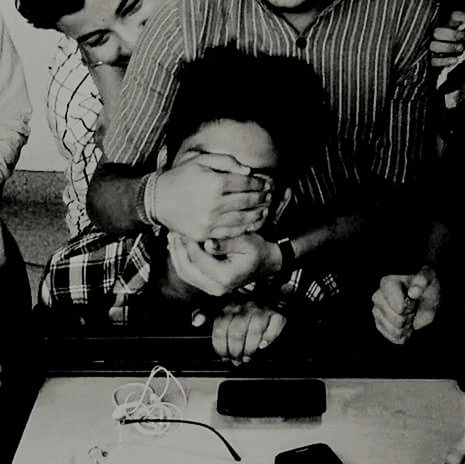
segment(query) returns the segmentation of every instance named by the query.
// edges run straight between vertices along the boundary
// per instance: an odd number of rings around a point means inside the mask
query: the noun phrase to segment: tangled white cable
[[[114,420],[119,422],[123,419],[129,419],[182,420],[184,410],[187,404],[187,396],[183,387],[170,371],[161,366],[155,366],[145,383],[134,382],[123,385],[113,391],[113,402],[115,406],[112,416]],[[168,422],[158,422],[148,423],[133,423],[136,430],[145,436],[160,436],[176,432],[183,425],[178,423],[174,426]],[[121,441],[121,426],[119,426],[119,441]]]

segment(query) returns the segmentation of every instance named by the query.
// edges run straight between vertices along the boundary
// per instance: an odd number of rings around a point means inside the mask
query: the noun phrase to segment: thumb
[[[461,30],[463,30],[462,27],[465,22],[465,13],[461,11],[454,11],[451,16],[449,20],[448,25],[449,27],[454,28]]]
[[[209,154],[203,154],[197,157],[197,161],[204,166],[222,172],[241,174],[246,176],[250,174],[250,168],[240,163],[232,155],[220,154],[216,154],[213,153]]]
[[[217,256],[226,256],[230,254],[238,254],[245,253],[249,250],[245,244],[244,236],[235,237],[221,240],[213,239],[209,239],[204,242],[204,248],[206,252],[212,255]]]
[[[195,327],[200,327],[205,323],[207,319],[205,314],[202,313],[200,309],[196,309],[198,310],[193,311],[192,316],[192,325]]]
[[[435,278],[435,273],[429,266],[423,266],[420,270],[412,279],[410,282],[407,294],[409,298],[416,300],[420,299],[423,295],[426,290],[431,284]]]

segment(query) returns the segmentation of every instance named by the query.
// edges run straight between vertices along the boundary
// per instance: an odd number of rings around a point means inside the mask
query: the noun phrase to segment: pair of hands
[[[250,282],[260,275],[268,274],[277,268],[280,258],[280,252],[276,245],[268,242],[256,233],[247,233],[237,237],[220,241],[208,239],[203,245],[193,240],[175,233],[168,233],[168,246],[170,254],[170,259],[178,278],[189,285],[210,295],[220,297]]]
[[[378,331],[387,339],[395,344],[403,344],[411,337],[414,330],[418,330],[433,322],[440,300],[440,285],[435,271],[425,265],[416,275],[388,275],[381,280],[380,287],[374,294],[372,299],[374,304],[372,311]],[[406,300],[406,296],[410,298],[410,304]]]
[[[192,288],[216,297],[220,297],[254,280],[258,277],[275,271],[280,265],[280,251],[276,245],[268,242],[255,232],[263,225],[268,215],[273,185],[270,180],[249,175],[250,169],[241,165],[232,156],[210,154],[195,156],[161,176],[158,181],[156,210],[158,219],[174,232],[168,233],[170,268],[182,282]],[[212,336],[213,347],[220,357],[231,360],[235,365],[248,361],[257,350],[265,348],[279,336],[286,323],[284,316],[253,301],[234,302],[225,307],[214,321]],[[205,315],[199,311],[193,317],[193,324],[199,326],[205,322]]]
[[[232,155],[218,154],[195,154],[187,152],[182,154],[187,160],[167,171],[158,178],[156,189],[155,208],[157,219],[169,229],[198,242],[202,242],[208,239],[221,239],[237,237],[247,232],[255,232],[264,224],[271,203],[273,186],[270,179],[250,175],[250,168],[241,164]]]
[[[415,275],[388,275],[381,280],[380,287],[374,294],[372,299],[374,304],[372,311],[378,331],[387,339],[396,344],[403,344],[411,337],[414,330],[418,330],[433,322],[440,299],[440,287],[435,271],[425,266]],[[447,24],[434,30],[434,39],[429,46],[432,53],[432,66],[440,68],[455,65],[457,58],[465,49],[465,18],[465,12],[455,11],[451,15]],[[406,295],[410,298],[411,304],[406,303]],[[451,459],[451,463],[457,462]]]
[[[266,259],[267,242],[257,234],[248,234],[224,241],[213,249],[209,249],[213,245],[207,241],[203,248],[196,242],[171,232],[168,237],[171,262],[178,278],[193,287],[215,296],[221,296],[249,282],[251,274],[257,271]],[[259,349],[263,349],[279,336],[286,323],[285,317],[269,308],[250,300],[245,302],[234,302],[225,307],[216,318],[213,325],[212,340],[214,349],[220,357],[231,360],[235,365],[250,361],[251,356]],[[206,320],[206,316],[199,310],[193,314],[193,326],[201,326]],[[221,260],[214,254],[220,252]]]
[[[451,14],[448,22],[445,26],[436,28],[434,31],[434,39],[430,45],[430,49],[433,53],[432,60],[432,65],[435,67],[443,67],[453,65],[457,62],[457,56],[461,54],[464,50],[465,42],[465,31],[460,30],[465,24],[465,11],[456,11]]]
[[[287,320],[283,315],[263,305],[259,305],[255,302],[250,300],[241,302],[233,302],[224,308],[219,316],[215,318],[213,326],[212,339],[214,349],[221,358],[231,360],[236,367],[242,362],[247,363],[257,350],[266,348],[280,335],[286,324]],[[193,313],[193,326],[201,326],[206,319],[200,310]]]

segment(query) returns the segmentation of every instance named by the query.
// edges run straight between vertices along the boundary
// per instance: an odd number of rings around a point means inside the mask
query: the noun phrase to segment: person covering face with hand
[[[213,346],[220,356],[230,358],[236,363],[249,360],[257,349],[266,347],[280,334],[287,319],[275,310],[276,302],[272,300],[276,293],[270,282],[251,282],[247,271],[250,267],[249,260],[260,260],[254,253],[256,246],[249,246],[250,242],[259,242],[278,233],[280,220],[291,198],[291,187],[295,183],[302,159],[300,153],[307,144],[313,144],[315,163],[321,160],[325,113],[317,81],[310,88],[306,85],[313,77],[311,67],[299,60],[264,56],[252,57],[237,51],[232,46],[207,51],[206,56],[193,63],[187,64],[180,77],[181,84],[167,128],[167,153],[166,170],[180,168],[193,157],[231,157],[250,170],[250,175],[266,179],[274,189],[269,192],[270,214],[263,217],[260,233],[249,232],[216,244],[221,250],[211,248],[215,241],[198,242],[176,232],[168,233],[168,249],[167,274],[161,281],[160,287],[166,296],[181,299],[192,308],[200,304],[193,324],[209,306],[225,305],[215,318],[213,326]],[[293,108],[290,97],[296,91],[315,113],[314,137],[309,137]],[[234,286],[223,288],[220,277],[225,273],[234,273],[237,277]],[[285,92],[275,91],[277,81],[289,89]],[[286,158],[285,153],[292,154],[292,159]],[[279,288],[279,279],[272,284]],[[309,288],[317,283],[308,281]],[[197,108],[187,113],[186,108]],[[200,300],[197,304],[194,299],[200,296]]]
[[[85,205],[89,182],[102,155],[96,139],[96,114],[100,111],[97,133],[104,134],[105,121],[111,121],[114,105],[118,100],[122,76],[140,34],[149,18],[162,2],[158,0],[97,0],[77,1],[62,3],[55,0],[48,0],[48,6],[27,0],[17,0],[17,9],[36,27],[57,29],[78,43],[79,53],[74,44],[61,44],[62,48],[52,66],[55,72],[48,91],[51,128],[59,141],[60,150],[69,161],[67,176],[71,183],[65,188],[64,199],[68,207],[67,220],[72,238],[70,244],[57,250],[51,260],[51,271],[46,272],[40,300],[47,306],[57,307],[63,303],[69,305],[80,304],[93,306],[97,298],[111,299],[112,285],[100,286],[100,280],[86,277],[96,275],[83,268],[107,266],[110,273],[115,277],[127,259],[131,260],[131,248],[134,242],[134,233],[128,234],[125,241],[122,237],[109,243],[109,238],[91,224]],[[255,230],[261,223],[260,217],[267,205],[260,200],[266,196],[266,182],[259,178],[251,178],[245,175],[248,171],[232,159],[209,157],[198,157],[178,172],[170,172],[167,184],[171,191],[166,202],[157,208],[170,227],[191,232],[198,237],[204,233],[207,224],[213,234],[235,235],[245,230]],[[73,254],[75,267],[78,261],[84,270],[80,273],[69,272],[68,276],[59,279],[60,286],[55,285],[54,270],[68,268],[69,253]],[[81,56],[88,67],[97,88],[90,84],[90,80],[79,61]],[[69,289],[78,287],[90,289],[82,294]],[[85,282],[77,281],[76,275],[84,276]],[[77,236],[81,240],[82,248],[78,251]],[[66,292],[61,287],[64,282],[68,282]],[[96,97],[97,89],[104,104]],[[57,113],[65,107],[67,114]],[[212,228],[216,221],[218,225],[215,232]],[[95,251],[100,242],[99,252]]]
[[[187,172],[152,172],[151,180],[144,183],[136,172],[123,174],[122,166],[134,168],[154,165],[163,143],[166,125],[179,85],[176,72],[187,63],[194,61],[209,47],[232,40],[240,50],[250,54],[260,52],[271,55],[300,56],[312,62],[325,90],[325,96],[333,116],[327,124],[331,136],[326,147],[326,162],[315,168],[310,161],[302,170],[300,186],[295,192],[302,209],[302,222],[311,216],[312,206],[319,205],[327,214],[327,221],[320,229],[308,223],[290,240],[295,256],[300,259],[362,235],[380,198],[393,198],[385,193],[411,187],[418,178],[419,166],[427,156],[425,150],[429,72],[427,51],[428,39],[436,14],[436,3],[428,0],[415,5],[407,1],[377,0],[365,8],[364,2],[340,1],[278,1],[236,0],[195,2],[188,0],[173,2],[165,0],[149,22],[128,68],[118,111],[104,142],[106,155],[89,189],[88,204],[96,222],[109,231],[135,230],[142,223],[164,225],[198,242],[240,236],[248,227],[239,230],[227,201],[236,202],[239,197],[225,190],[224,185],[211,185],[214,201],[193,219],[191,202],[176,196],[175,185],[181,186],[187,178]],[[256,254],[265,258],[250,264],[248,279],[273,274],[284,261],[271,242],[256,241]],[[222,275],[219,289],[217,275],[209,275],[205,265],[201,273],[209,278],[208,286],[218,293],[240,283],[236,274]],[[121,198],[135,199],[141,187],[151,194],[151,203],[144,210],[129,201],[122,203]],[[353,197],[346,192],[359,182],[367,194]],[[198,284],[200,278],[191,271],[187,279]],[[286,265],[296,269],[298,260],[290,259]],[[308,108],[301,106],[300,113],[305,120]],[[265,182],[255,192],[265,193]],[[175,204],[176,200],[179,214],[168,206]],[[194,159],[198,171],[201,158]],[[343,261],[341,252],[336,267]],[[399,209],[409,201],[399,203]],[[255,231],[261,224],[255,221]],[[359,198],[365,201],[361,208]]]

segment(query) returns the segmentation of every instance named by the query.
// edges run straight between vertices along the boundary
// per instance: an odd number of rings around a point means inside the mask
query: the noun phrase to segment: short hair
[[[178,76],[179,86],[167,126],[165,141],[168,153],[168,166],[170,166],[183,141],[197,132],[202,125],[224,119],[229,119],[241,122],[254,122],[268,133],[278,154],[279,172],[281,180],[295,179],[297,174],[310,166],[323,162],[326,139],[326,111],[321,84],[311,65],[301,59],[261,54],[255,56],[239,50],[233,44],[225,47],[216,47],[209,50],[201,57],[182,66]]]
[[[57,24],[62,17],[66,15],[73,14],[83,9],[85,5],[85,0],[48,0],[44,1],[36,0],[15,0],[16,8],[23,17],[36,28],[49,29],[57,29]]]

